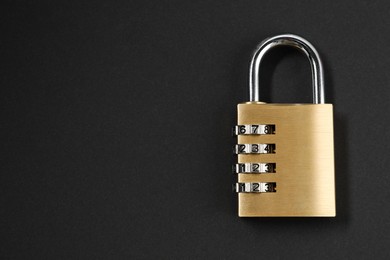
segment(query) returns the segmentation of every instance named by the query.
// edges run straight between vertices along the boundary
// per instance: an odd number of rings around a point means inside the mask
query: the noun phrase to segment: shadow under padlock
[[[322,63],[316,50],[307,40],[295,35],[287,34],[269,38],[262,42],[254,53],[251,64],[250,73],[249,102],[238,104],[238,123],[235,129],[235,133],[238,137],[238,143],[235,147],[235,152],[238,156],[238,162],[235,167],[238,177],[238,181],[235,187],[238,194],[238,214],[242,217],[269,217],[326,216],[330,217],[335,216],[334,148],[333,143],[333,104],[325,104]],[[277,46],[292,46],[304,52],[311,63],[313,91],[313,104],[302,103],[298,104],[274,103],[265,103],[260,101],[259,84],[259,70],[262,59],[268,51]]]

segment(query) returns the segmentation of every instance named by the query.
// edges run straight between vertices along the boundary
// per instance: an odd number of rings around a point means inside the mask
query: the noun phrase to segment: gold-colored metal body
[[[331,217],[336,215],[335,208],[334,152],[333,129],[333,104],[269,104],[258,102],[250,102],[238,104],[238,125],[263,124],[275,124],[275,134],[269,135],[238,135],[238,144],[267,143],[273,143],[277,146],[274,154],[238,154],[238,163],[263,162],[276,162],[276,173],[262,174],[252,174],[244,173],[238,174],[238,182],[276,182],[276,192],[264,193],[238,193],[238,209],[240,217],[292,217],[296,216],[317,217]]]

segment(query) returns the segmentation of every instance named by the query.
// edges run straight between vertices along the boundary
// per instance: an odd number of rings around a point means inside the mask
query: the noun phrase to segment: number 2
[[[244,145],[239,145],[239,153],[245,153],[245,150],[246,146]]]

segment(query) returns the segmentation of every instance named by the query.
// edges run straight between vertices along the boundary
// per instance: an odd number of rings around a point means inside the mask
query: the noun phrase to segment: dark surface
[[[390,257],[389,119],[390,77],[390,3],[386,1],[299,1],[201,1],[133,1],[97,3],[58,3],[54,0],[39,4],[11,1],[1,3],[0,71],[1,141],[1,241],[0,246],[1,258],[51,259],[116,259],[121,258],[144,259],[222,258],[359,259],[385,259]],[[318,49],[324,61],[327,101],[334,104],[337,190],[337,218],[283,218],[241,219],[237,217],[237,200],[230,188],[236,177],[231,174],[231,148],[236,139],[231,137],[231,128],[236,122],[236,104],[247,100],[248,67],[251,53],[257,44],[266,37],[285,32],[295,33],[308,39]],[[269,54],[261,70],[264,101],[283,102],[311,102],[310,67],[304,56],[290,48],[280,48]]]

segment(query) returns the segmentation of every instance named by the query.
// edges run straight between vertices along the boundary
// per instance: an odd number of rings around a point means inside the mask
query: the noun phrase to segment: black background
[[[390,15],[390,3],[386,1],[252,1],[112,1],[67,2],[1,1],[0,67],[1,147],[1,258],[56,259],[109,259],[128,258],[139,259],[226,258],[291,258],[382,259],[390,257],[389,179]],[[237,217],[237,200],[230,188],[236,177],[231,174],[233,139],[230,131],[236,120],[236,104],[248,100],[248,71],[250,56],[256,45],[266,37],[288,32],[303,36],[317,48],[324,61],[327,102],[334,104],[334,115],[337,194],[337,218],[265,218],[241,219]],[[268,54],[261,70],[263,100],[269,102],[311,102],[310,66],[303,54],[289,48],[279,48]]]

